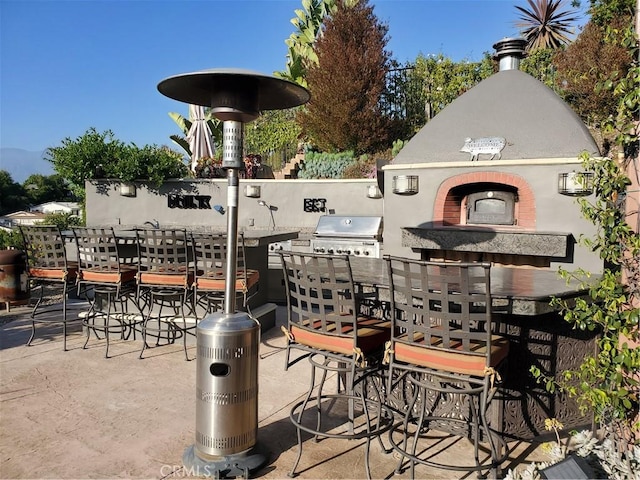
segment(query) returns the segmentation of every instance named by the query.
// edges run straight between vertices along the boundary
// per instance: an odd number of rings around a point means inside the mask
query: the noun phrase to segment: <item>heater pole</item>
[[[238,235],[239,170],[242,164],[243,136],[243,122],[227,120],[223,122],[223,161],[222,166],[227,169],[228,184],[227,189],[227,239],[226,272],[224,312],[228,314],[234,313],[236,308],[236,288]]]

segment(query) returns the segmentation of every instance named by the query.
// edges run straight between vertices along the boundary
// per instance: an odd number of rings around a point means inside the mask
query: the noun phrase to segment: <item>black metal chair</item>
[[[311,368],[309,389],[304,399],[294,405],[290,413],[290,418],[297,431],[299,453],[289,476],[294,476],[302,454],[302,431],[310,433],[317,439],[328,438],[366,439],[366,476],[371,479],[369,460],[371,438],[378,438],[383,449],[380,435],[392,426],[393,414],[384,404],[384,384],[381,373],[381,363],[384,345],[390,338],[390,321],[360,314],[348,256],[336,256],[287,252],[279,252],[285,280],[288,314],[287,326],[284,330],[287,340],[285,370],[305,357],[310,361]],[[326,378],[331,372],[338,377],[338,390],[335,394],[324,392]],[[292,360],[291,352],[297,350],[303,353]],[[316,368],[323,372],[316,385]]]
[[[195,273],[193,284],[194,303],[204,308],[205,312],[221,311],[224,307],[225,288],[227,273],[227,234],[194,234],[192,239],[194,255]],[[247,267],[245,260],[245,251],[244,236],[241,232],[238,236],[237,262],[235,286],[237,307],[249,310],[249,301],[257,292],[259,284],[259,271]]]
[[[39,289],[40,295],[31,313],[32,323],[32,333],[27,343],[28,347],[35,337],[36,323],[44,323],[62,325],[63,333],[63,350],[67,351],[67,325],[71,323],[78,323],[82,320],[78,317],[68,318],[67,305],[69,287],[75,286],[77,273],[77,262],[68,261],[65,245],[65,240],[60,229],[53,225],[39,225],[35,226],[18,226],[24,241],[27,260],[27,273],[31,286],[31,290]],[[51,285],[61,289],[61,300],[49,304],[43,303],[45,287]],[[62,317],[46,315],[57,311],[62,311]]]
[[[391,445],[403,456],[396,471],[400,471],[408,458],[411,479],[415,477],[415,463],[433,467],[459,471],[490,471],[493,478],[497,478],[500,466],[508,454],[505,440],[489,423],[488,414],[490,403],[500,382],[499,368],[507,358],[509,347],[508,339],[492,333],[490,263],[429,262],[385,255],[389,276],[393,334],[387,350],[389,394],[399,389],[409,396],[402,419],[389,434]],[[473,439],[475,463],[471,465],[462,460],[452,463],[437,454],[446,450],[444,439],[449,438],[453,441],[461,437]],[[480,461],[480,443],[488,444],[488,459]],[[438,432],[444,436],[436,437]]]
[[[137,231],[138,260],[137,285],[137,298],[143,312],[142,334],[143,342],[140,358],[149,346],[147,339],[149,335],[156,338],[156,346],[160,345],[160,341],[164,338],[167,343],[173,343],[182,336],[186,360],[190,360],[187,347],[187,335],[196,336],[197,320],[193,303],[192,288],[194,273],[191,238],[184,229],[151,229]]]
[[[142,322],[142,317],[136,301],[136,283],[137,263],[127,262],[122,252],[123,246],[117,237],[113,228],[98,228],[76,227],[73,230],[78,253],[78,296],[84,295],[90,303],[90,309],[84,314],[83,323],[87,330],[87,337],[83,348],[86,348],[92,331],[99,338],[99,332],[104,334],[106,341],[105,357],[109,356],[110,334],[119,333],[121,339],[127,339],[132,333],[135,340],[135,327]],[[129,310],[131,305],[135,311]]]

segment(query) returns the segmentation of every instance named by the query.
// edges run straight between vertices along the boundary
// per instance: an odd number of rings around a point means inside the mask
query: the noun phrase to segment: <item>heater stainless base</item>
[[[258,469],[266,463],[266,456],[257,444],[249,450],[241,453],[218,457],[210,459],[202,459],[196,453],[195,445],[192,445],[185,450],[183,457],[183,464],[189,476],[200,476],[217,478],[236,478],[240,477],[248,479],[250,473]]]

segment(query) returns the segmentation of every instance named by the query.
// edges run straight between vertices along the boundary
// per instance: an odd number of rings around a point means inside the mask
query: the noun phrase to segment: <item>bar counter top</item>
[[[283,230],[238,228],[238,233],[243,233],[246,247],[268,246],[269,243],[280,242],[288,240],[298,239],[299,231],[291,229]],[[209,233],[222,234],[227,234],[226,228],[202,226],[166,225],[160,225],[159,228],[182,229],[194,234],[205,234]],[[113,227],[118,236],[124,236],[133,235],[136,229],[154,229],[154,227],[147,225],[108,225],[105,227]],[[96,226],[93,228],[98,228],[103,226]]]
[[[494,266],[491,270],[491,288],[494,305],[496,312],[520,315],[540,315],[556,311],[549,303],[553,297],[569,299],[585,296],[589,293],[586,288],[582,288],[577,282],[567,283],[556,271],[530,268]],[[351,257],[351,263],[354,280],[357,283],[381,289],[380,295],[383,299],[389,284],[385,261],[379,258]]]

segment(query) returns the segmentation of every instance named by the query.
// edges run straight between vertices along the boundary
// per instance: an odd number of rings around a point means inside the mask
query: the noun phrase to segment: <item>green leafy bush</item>
[[[375,158],[370,157],[367,155],[363,155],[354,162],[346,167],[343,173],[343,178],[353,179],[362,178],[377,178],[377,167]]]
[[[82,219],[76,215],[69,213],[47,213],[41,223],[44,225],[54,225],[58,226],[62,230],[70,229],[69,227],[82,225]]]
[[[20,250],[24,250],[24,245],[22,236],[17,228],[16,228],[9,231],[7,231],[0,229],[0,250],[11,248],[15,248]]]
[[[75,139],[65,138],[61,146],[49,148],[46,152],[47,159],[52,162],[55,171],[70,183],[70,187],[79,199],[84,199],[84,181],[99,178],[114,178],[128,183],[137,180],[148,181],[154,187],[160,186],[167,179],[184,177],[190,174],[181,154],[163,146],[148,145],[141,148],[132,143],[126,144],[114,138],[114,134],[110,130],[100,133],[91,127],[84,135]]]
[[[298,178],[305,179],[338,179],[343,177],[345,169],[356,162],[352,151],[336,153],[309,152],[305,155],[305,159],[302,168],[298,173]]]
[[[406,141],[398,139],[393,142],[391,152],[392,158],[395,158],[408,141]]]

